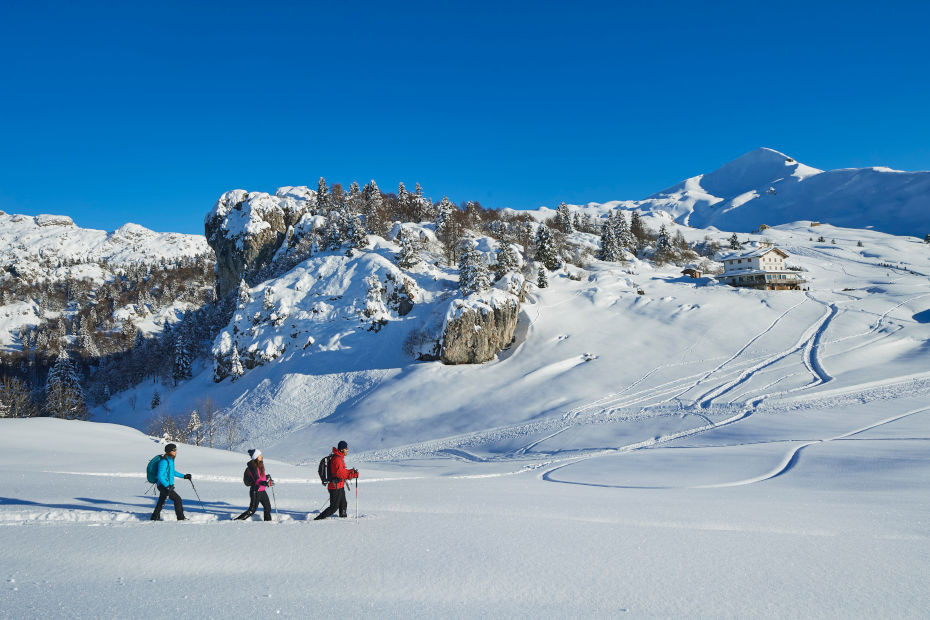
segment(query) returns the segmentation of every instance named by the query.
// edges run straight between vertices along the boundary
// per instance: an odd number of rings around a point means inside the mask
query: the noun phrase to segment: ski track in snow
[[[703,485],[683,486],[646,486],[616,485],[555,479],[553,475],[556,471],[583,461],[613,453],[618,454],[646,448],[652,448],[661,443],[680,438],[670,436],[654,443],[633,444],[614,451],[606,451],[574,458],[571,462],[561,464],[540,474],[541,479],[554,483],[613,488],[660,490],[665,489],[707,489],[743,486],[771,480],[788,473],[797,467],[801,451],[812,446],[826,444],[833,441],[847,440],[854,436],[893,422],[930,410],[930,406],[910,410],[902,414],[887,418],[843,434],[824,439],[809,441],[791,450],[775,468],[761,475],[730,482]],[[747,414],[724,422],[717,426],[735,423],[748,417],[752,413],[747,411]],[[725,446],[714,446],[718,448],[737,447],[747,445],[742,443]],[[701,433],[711,429],[700,429]],[[782,443],[788,440],[783,440],[776,443]]]

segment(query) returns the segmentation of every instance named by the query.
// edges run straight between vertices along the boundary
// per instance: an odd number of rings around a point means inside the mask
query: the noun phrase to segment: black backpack
[[[247,466],[244,472],[243,477],[243,482],[245,486],[251,487],[254,482],[254,477],[251,471],[250,472],[250,467]]]
[[[330,470],[330,465],[332,457],[332,453],[319,461],[318,471],[321,481],[324,486],[329,484],[332,480]]]

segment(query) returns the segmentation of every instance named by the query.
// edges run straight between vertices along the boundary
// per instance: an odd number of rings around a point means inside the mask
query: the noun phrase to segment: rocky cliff
[[[512,342],[518,318],[520,302],[517,296],[498,289],[492,289],[487,292],[452,301],[448,310],[442,338],[440,358],[444,364],[465,364],[482,363],[493,359],[498,353]]]
[[[205,237],[216,254],[217,288],[220,295],[235,290],[241,278],[248,278],[269,262],[286,239],[288,229],[298,223],[304,215],[310,212],[315,202],[315,193],[305,187],[284,187],[278,189],[274,196],[263,192],[248,192],[244,190],[233,190],[222,194],[205,218]]]

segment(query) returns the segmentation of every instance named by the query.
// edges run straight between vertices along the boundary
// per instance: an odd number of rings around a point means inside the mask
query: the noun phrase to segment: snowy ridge
[[[0,265],[14,268],[24,277],[55,277],[41,266],[45,264],[73,263],[90,264],[103,262],[112,267],[117,267],[156,262],[160,260],[209,255],[211,251],[203,236],[174,233],[158,233],[135,224],[126,224],[110,233],[104,231],[77,227],[69,217],[47,215],[29,216],[0,213]]]
[[[823,171],[803,164],[773,149],[758,148],[709,173],[697,175],[641,200],[614,201],[601,204],[591,203],[581,208],[594,213],[601,213],[614,208],[639,209],[647,213],[666,214],[679,223],[697,228],[714,227],[723,230],[745,232],[757,230],[762,223],[771,226],[801,221],[823,222],[846,228],[869,228],[893,234],[923,237],[930,228],[930,171],[905,172],[883,167],[854,168]],[[535,212],[538,219],[552,217],[555,211],[544,207]]]

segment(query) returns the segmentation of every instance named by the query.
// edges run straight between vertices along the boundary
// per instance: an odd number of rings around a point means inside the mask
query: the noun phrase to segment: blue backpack
[[[158,468],[160,461],[165,457],[162,455],[157,455],[148,462],[146,470],[146,477],[148,482],[153,484],[157,482],[157,476]]]

